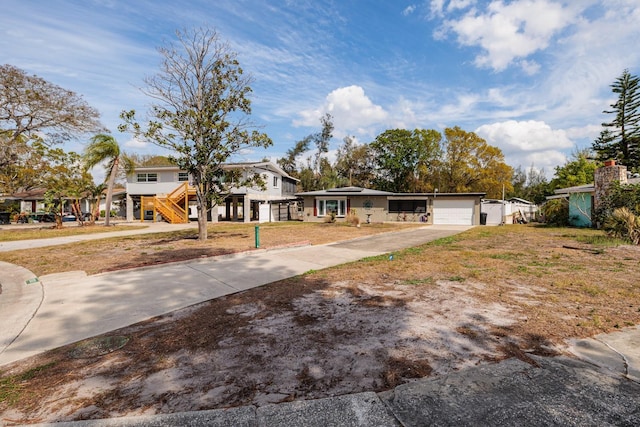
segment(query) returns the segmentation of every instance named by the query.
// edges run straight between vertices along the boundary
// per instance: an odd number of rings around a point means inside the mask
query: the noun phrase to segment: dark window
[[[389,212],[409,212],[422,213],[426,212],[427,200],[389,200]]]

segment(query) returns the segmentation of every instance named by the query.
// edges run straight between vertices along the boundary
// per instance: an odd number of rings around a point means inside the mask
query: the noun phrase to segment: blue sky
[[[148,154],[162,151],[117,132],[121,110],[145,111],[151,100],[140,92],[144,77],[156,74],[161,59],[156,48],[174,40],[175,30],[204,26],[215,28],[239,55],[241,66],[253,76],[253,119],[275,142],[268,150],[244,151],[238,160],[278,159],[298,140],[320,129],[320,117],[327,112],[333,115],[335,127],[332,149],[336,149],[347,134],[362,143],[370,142],[383,130],[397,128],[442,129],[455,126],[474,132],[502,149],[509,165],[544,169],[548,176],[577,149],[588,147],[609,117],[602,113],[614,100],[609,85],[627,68],[634,75],[640,74],[640,3],[636,0],[520,0],[504,1],[454,0],[408,1],[394,0],[217,0],[213,1],[113,0],[3,0],[0,18],[0,62],[13,65],[77,93],[101,112],[101,119],[127,151]],[[68,150],[82,150],[80,143],[69,143]]]

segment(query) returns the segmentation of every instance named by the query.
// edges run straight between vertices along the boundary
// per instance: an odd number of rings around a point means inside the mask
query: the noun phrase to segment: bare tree
[[[136,121],[134,110],[120,114],[125,123],[119,127],[121,131],[129,130],[138,136],[170,150],[176,154],[170,157],[175,164],[192,176],[196,192],[198,211],[199,240],[207,240],[207,212],[222,201],[229,193],[229,180],[224,178],[229,172],[222,167],[231,156],[248,147],[266,147],[273,144],[267,135],[257,131],[248,118],[251,111],[250,92],[251,76],[244,73],[238,62],[236,53],[232,51],[227,43],[222,41],[215,30],[201,28],[177,33],[178,43],[159,48],[163,60],[159,74],[145,79],[146,88],[142,91],[156,101],[149,110],[150,120],[143,126]],[[240,187],[246,183],[235,181]]]
[[[103,128],[99,121],[99,112],[91,107],[78,95],[34,75],[29,75],[24,71],[11,65],[0,65],[0,168],[16,161],[20,151],[27,147],[30,141],[39,140],[48,145],[65,141],[80,133],[99,131]]]

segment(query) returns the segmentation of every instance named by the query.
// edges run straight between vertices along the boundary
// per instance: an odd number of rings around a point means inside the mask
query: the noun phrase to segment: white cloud
[[[564,163],[566,156],[562,151],[574,147],[574,143],[568,136],[566,131],[552,129],[546,122],[532,120],[522,121],[509,120],[503,122],[499,122],[481,126],[474,131],[491,145],[499,147],[503,151],[507,163],[515,167],[519,165],[526,167],[533,165],[539,169],[545,169],[546,173],[552,172],[554,166]]]
[[[465,9],[472,5],[476,3],[476,1],[474,0],[450,0],[448,5],[447,7],[447,11],[451,12],[452,11]]]
[[[510,121],[500,122],[481,126],[475,131],[493,145],[498,146],[507,153],[518,151],[543,151],[551,149],[558,149],[571,148],[574,144],[567,136],[565,130],[554,130],[544,122],[531,120],[527,121],[522,121],[508,120]]]
[[[480,46],[483,52],[475,57],[475,64],[480,67],[488,67],[500,72],[506,69],[515,59],[524,58],[548,46],[552,37],[574,21],[578,11],[549,0],[520,0],[507,3],[500,1],[492,1],[487,7],[485,11],[481,12],[474,8],[459,19],[450,19],[445,21],[444,27],[457,35],[458,42],[465,46]],[[522,64],[527,72],[534,71],[529,63]]]
[[[430,10],[432,15],[435,16],[443,16],[444,0],[431,0],[430,5]]]
[[[125,148],[136,149],[145,149],[149,147],[150,143],[147,142],[142,140],[135,137],[128,139],[124,144]]]
[[[380,106],[375,104],[366,96],[363,88],[359,86],[353,85],[351,86],[339,88],[328,94],[323,105],[317,109],[301,111],[300,113],[301,119],[294,121],[294,125],[299,126],[313,126],[318,127],[320,117],[327,113],[332,115],[335,128],[335,136],[339,137],[354,133],[362,135],[368,133],[370,128],[374,127],[387,119],[388,113]]]
[[[403,16],[407,16],[411,14],[415,11],[416,7],[413,3],[412,5],[407,6],[402,12]]]
[[[518,62],[520,63],[519,64],[522,69],[526,74],[531,76],[538,73],[541,67],[540,64],[535,61],[526,60],[522,60]]]

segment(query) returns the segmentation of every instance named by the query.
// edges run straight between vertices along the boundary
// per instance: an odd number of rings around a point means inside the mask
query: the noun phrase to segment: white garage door
[[[473,225],[474,200],[442,200],[435,199],[433,211],[434,211],[434,224],[459,225]]]

